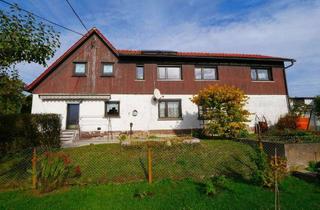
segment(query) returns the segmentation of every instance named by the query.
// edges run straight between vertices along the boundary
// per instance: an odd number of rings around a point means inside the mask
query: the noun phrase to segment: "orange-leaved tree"
[[[244,123],[248,121],[249,112],[245,109],[245,105],[247,101],[247,97],[241,89],[232,86],[224,85],[211,85],[206,88],[199,91],[199,93],[191,98],[192,102],[199,106],[201,111],[200,116],[204,121],[204,131],[206,135],[214,136],[233,137],[237,137],[246,132],[246,124]]]

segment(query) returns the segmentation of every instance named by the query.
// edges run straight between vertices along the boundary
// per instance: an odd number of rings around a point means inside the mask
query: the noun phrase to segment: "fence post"
[[[33,149],[32,165],[32,188],[35,189],[36,189],[37,184],[37,180],[36,167],[37,157],[36,148]]]
[[[150,185],[152,182],[152,152],[150,147],[148,145],[148,152],[147,150],[148,156],[147,154],[148,158],[147,158],[148,160],[148,181]]]
[[[275,190],[274,188],[275,194],[275,210],[280,210],[280,198],[278,184],[278,172],[277,174],[278,166],[278,161],[277,152],[277,148],[275,147],[274,164],[274,171]]]

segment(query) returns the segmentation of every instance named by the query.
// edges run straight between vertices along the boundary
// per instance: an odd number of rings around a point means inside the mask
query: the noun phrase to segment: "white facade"
[[[81,102],[61,100],[44,100],[40,98],[38,94],[33,94],[32,109],[32,113],[53,113],[61,115],[62,125],[62,129],[66,129],[67,103],[79,103],[79,123],[81,131],[107,131],[109,126],[114,131],[128,131],[130,128],[130,123],[133,123],[133,130],[139,130],[143,131],[154,130],[166,130],[183,129],[200,128],[200,122],[198,119],[198,107],[190,101],[192,95],[164,95],[162,99],[181,99],[182,115],[182,120],[158,120],[158,103],[153,100],[153,95],[131,94],[112,94],[110,101],[120,101],[120,117],[110,118],[110,121],[104,117],[105,111],[105,102],[101,100],[84,100]],[[286,114],[288,111],[287,95],[249,95],[248,103],[246,107],[251,114],[249,126],[253,127],[256,113],[260,117],[265,116],[269,124],[274,124],[280,116]],[[135,109],[138,113],[137,116],[133,116],[132,113]]]

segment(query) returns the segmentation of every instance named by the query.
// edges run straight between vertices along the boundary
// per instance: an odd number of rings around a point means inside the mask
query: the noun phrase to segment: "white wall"
[[[255,119],[255,115],[262,119],[263,116],[265,116],[267,120],[269,125],[273,125],[274,124],[278,121],[279,117],[288,113],[288,103],[287,96],[285,95],[248,95],[249,99],[246,108],[251,114],[249,118],[250,122],[247,124],[251,127],[254,127]]]
[[[32,106],[31,113],[50,113],[59,114],[61,118],[62,125],[62,129],[65,129],[66,125],[66,117],[67,107],[67,103],[63,101],[43,101],[40,99],[38,94],[33,94],[32,101]]]
[[[192,103],[190,99],[193,95],[164,95],[163,99],[181,99],[182,105],[182,114],[183,120],[174,120],[166,121],[158,120],[158,104],[152,100],[152,95],[116,94],[111,95],[111,101],[120,101],[120,118],[110,118],[112,130],[115,131],[124,131],[129,130],[131,121],[133,124],[133,130],[161,130],[182,129],[199,128],[200,124],[198,117],[198,111],[197,106]],[[249,95],[248,103],[246,107],[252,113],[250,117],[251,122],[247,124],[252,128],[254,125],[254,117],[256,113],[260,117],[265,116],[269,122],[271,124],[275,123],[280,116],[288,112],[287,101],[287,97],[284,95]],[[81,131],[97,131],[99,126],[103,132],[108,129],[108,119],[104,117],[104,101],[84,101],[80,103],[80,117],[79,122]],[[55,113],[61,115],[62,123],[62,129],[65,129],[67,104],[69,102],[63,101],[42,101],[37,94],[33,94],[32,113]],[[138,113],[137,117],[132,116],[132,111],[137,109]]]

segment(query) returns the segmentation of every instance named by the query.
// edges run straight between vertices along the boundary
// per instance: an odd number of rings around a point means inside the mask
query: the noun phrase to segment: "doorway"
[[[79,119],[79,104],[67,104],[67,117],[66,128],[69,129],[78,129]]]

